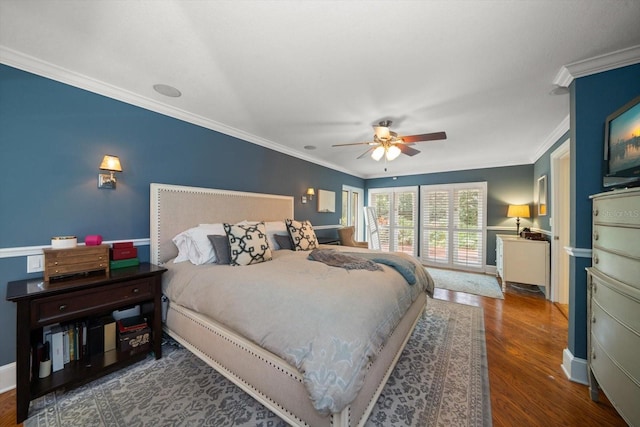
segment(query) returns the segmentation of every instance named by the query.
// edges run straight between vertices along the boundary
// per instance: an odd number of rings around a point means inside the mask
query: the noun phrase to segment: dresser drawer
[[[596,271],[591,270],[591,292],[592,304],[596,303],[605,311],[622,323],[636,332],[640,338],[640,290],[631,287],[621,283],[615,282],[608,278],[604,277]]]
[[[593,225],[593,246],[602,249],[617,253],[623,255],[634,257],[640,260],[640,228],[633,228],[596,225]]]
[[[606,350],[608,357],[614,361],[619,366],[631,377],[636,381],[640,383],[640,364],[636,362],[640,353],[640,336],[635,332],[619,322],[603,310],[595,301],[592,305],[591,318],[592,326],[591,324],[592,343],[594,338]]]
[[[116,306],[121,306],[129,301],[133,303],[145,299],[151,299],[153,295],[153,281],[149,279],[141,279],[136,281],[131,281],[121,285],[110,285],[70,292],[63,295],[42,298],[32,302],[31,321],[32,326],[39,326],[59,322],[76,317],[80,317],[87,313],[95,312],[95,310],[106,310]]]
[[[636,289],[640,289],[640,262],[636,259],[630,258],[616,254],[594,247],[592,253],[592,259],[593,267],[610,277],[626,284]]]
[[[629,425],[640,425],[640,406],[638,403],[638,396],[640,396],[640,387],[635,383],[610,359],[604,349],[593,335],[591,341],[590,367],[599,385],[613,405]]]
[[[619,194],[606,195],[601,198],[594,199],[593,204],[593,220],[594,224],[615,224],[635,226],[640,226],[640,205],[638,196],[634,193],[623,193]]]

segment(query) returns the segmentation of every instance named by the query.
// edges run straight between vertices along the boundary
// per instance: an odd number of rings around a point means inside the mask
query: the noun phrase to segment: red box
[[[96,246],[101,244],[102,242],[102,236],[100,235],[87,235],[85,238],[85,245],[88,246]]]
[[[125,248],[114,248],[110,249],[110,256],[111,260],[119,260],[135,258],[137,257],[137,248],[133,247],[129,247]]]
[[[112,244],[112,246],[114,249],[127,248],[133,248],[134,246],[133,242],[116,242]]]

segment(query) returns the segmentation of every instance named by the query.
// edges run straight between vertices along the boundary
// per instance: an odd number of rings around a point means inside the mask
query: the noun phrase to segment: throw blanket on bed
[[[378,264],[383,264],[393,268],[402,275],[409,285],[416,284],[415,265],[409,261],[391,253],[376,253],[354,252],[339,252],[333,249],[314,249],[308,257],[311,260],[322,262],[328,265],[348,269],[383,270]]]
[[[383,271],[382,267],[377,264],[373,260],[369,260],[363,257],[357,256],[358,254],[340,252],[333,249],[315,249],[309,254],[308,259],[311,260],[321,262],[327,265],[337,267],[343,268],[350,270],[362,269],[372,271]]]

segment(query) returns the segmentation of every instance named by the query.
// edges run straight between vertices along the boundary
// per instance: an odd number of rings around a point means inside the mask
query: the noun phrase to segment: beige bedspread
[[[362,385],[367,368],[410,305],[420,292],[433,292],[433,282],[424,269],[413,257],[399,254],[415,263],[418,282],[411,286],[392,267],[382,266],[382,271],[348,270],[308,260],[308,252],[273,251],[273,261],[247,266],[235,266],[208,264],[195,266],[187,262],[175,264],[171,261],[165,264],[169,271],[163,276],[163,288],[170,301],[205,315],[226,326],[282,358],[297,368],[301,373],[314,406],[320,413],[339,412],[355,398]],[[351,252],[357,252],[356,248],[343,248]]]

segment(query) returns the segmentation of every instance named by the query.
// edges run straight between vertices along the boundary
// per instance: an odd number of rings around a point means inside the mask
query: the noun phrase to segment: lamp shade
[[[390,145],[387,150],[386,153],[386,157],[388,161],[391,161],[397,158],[401,153],[401,152],[400,148],[396,145]]]
[[[315,195],[315,191],[314,188],[308,188],[306,192],[306,193],[308,196],[312,196]]]
[[[122,170],[119,158],[116,156],[109,155],[105,155],[102,160],[101,165],[100,163],[99,169],[104,170],[118,172],[122,172]]]
[[[529,218],[530,216],[530,212],[529,205],[509,205],[508,208],[507,217]]]
[[[378,161],[384,156],[385,152],[385,148],[381,145],[374,149],[374,150],[371,155],[371,156],[374,160]]]

